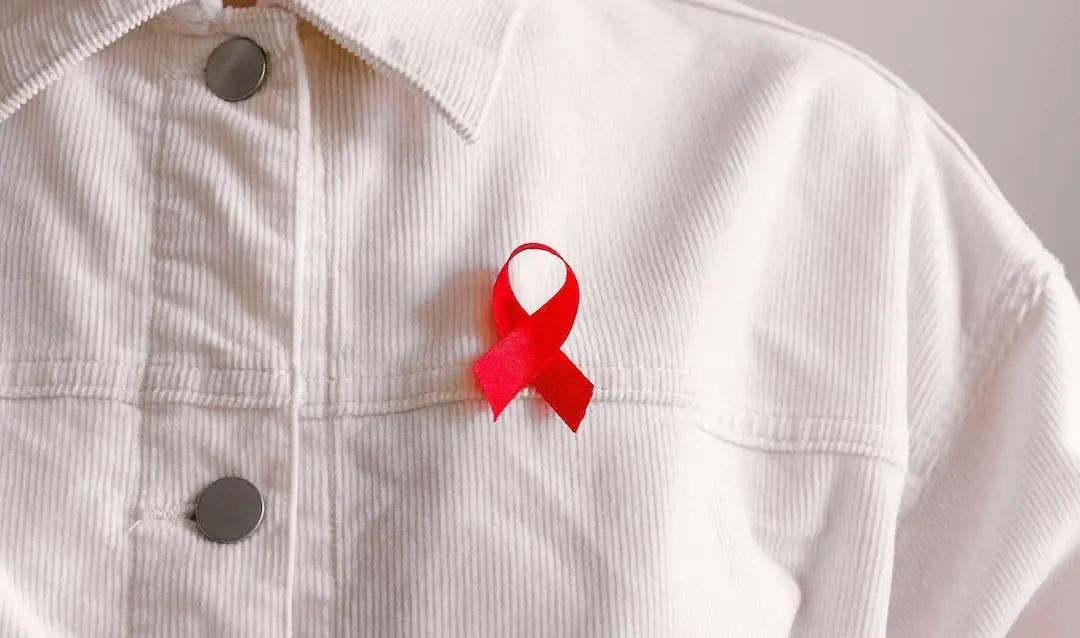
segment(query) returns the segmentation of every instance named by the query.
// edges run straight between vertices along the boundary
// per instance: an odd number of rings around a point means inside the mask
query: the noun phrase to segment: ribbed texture
[[[894,78],[840,44],[729,2],[288,0],[245,11],[216,10],[213,2],[6,0],[0,7],[0,628],[0,636],[283,638],[314,636],[640,637],[1047,638],[1075,636],[1080,502],[1080,403],[1070,397],[1080,381],[1080,305],[1062,273],[951,130]],[[594,403],[576,436],[528,389],[494,424],[469,367],[496,339],[489,309],[492,279],[512,248],[527,241],[547,242],[568,258],[581,283],[582,303],[565,351],[597,385]],[[267,516],[253,537],[230,547],[204,541],[189,516],[201,489],[224,475],[242,475],[263,490]],[[269,53],[268,84],[248,102],[224,103],[205,89],[202,69],[212,49],[232,35],[251,37]],[[562,281],[558,261],[527,252],[510,269],[516,295],[535,309]]]

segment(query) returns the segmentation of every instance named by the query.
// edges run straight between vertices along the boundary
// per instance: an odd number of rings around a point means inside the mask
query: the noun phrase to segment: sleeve
[[[929,113],[923,121],[920,184],[914,188],[909,283],[909,470],[903,508],[898,518],[888,636],[904,638],[962,637],[1061,638],[1080,636],[1080,303],[1060,264],[1040,245],[956,136]]]

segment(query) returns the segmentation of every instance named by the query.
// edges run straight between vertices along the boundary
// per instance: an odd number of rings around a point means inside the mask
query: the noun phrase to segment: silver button
[[[201,532],[210,540],[221,543],[234,543],[242,540],[251,535],[261,522],[264,514],[264,502],[261,493],[250,481],[237,477],[225,477],[214,482],[203,491],[196,502],[195,511],[195,521]]]
[[[221,44],[211,54],[205,67],[205,82],[210,91],[220,98],[227,101],[239,101],[248,99],[260,90],[265,81],[267,73],[267,57],[265,51],[253,41],[247,38],[235,37]]]

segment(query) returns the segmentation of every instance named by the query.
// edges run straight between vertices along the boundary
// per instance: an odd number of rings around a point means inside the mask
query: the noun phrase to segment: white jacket
[[[1080,635],[1080,306],[1058,262],[1038,243],[958,137],[906,86],[862,55],[819,35],[724,0],[288,0],[244,11],[168,0],[0,0],[0,637],[719,637],[1061,638]],[[492,281],[513,247],[539,241],[560,251],[581,283],[580,307],[563,351],[596,388],[575,435],[530,386],[495,421],[471,366],[501,339],[492,321]],[[207,541],[191,513],[202,490],[221,477],[242,476],[261,491],[266,512],[251,537],[228,546]],[[214,47],[239,34],[268,52],[266,84],[248,101],[225,102],[207,89],[203,70]],[[530,313],[563,281],[562,263],[533,250],[513,261],[514,291]]]

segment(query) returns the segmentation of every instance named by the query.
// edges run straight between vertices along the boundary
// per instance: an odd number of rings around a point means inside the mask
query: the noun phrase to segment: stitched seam
[[[347,406],[362,407],[375,407],[411,401],[445,398],[454,401],[482,401],[483,397],[476,396],[463,390],[452,390],[403,395],[382,401],[336,401],[306,402],[304,406],[319,407]],[[689,399],[688,395],[617,388],[613,388],[597,394],[595,400],[607,403],[636,403],[649,404],[657,402],[644,397]],[[161,394],[190,398],[242,399],[254,403],[267,403],[285,405],[288,401],[288,395],[254,396],[247,394],[211,394],[188,391],[164,391],[149,391],[150,396]],[[123,399],[113,395],[103,393],[99,395],[57,396],[52,395],[29,397],[21,396],[1,396],[0,400],[30,400],[46,398],[58,399],[69,398],[112,401],[119,401],[139,406],[140,402],[134,399]],[[23,390],[45,390],[69,393],[84,390],[98,391],[102,390],[115,391],[113,386],[46,386],[36,387],[14,386],[0,386],[0,391],[13,388]],[[173,403],[178,400],[159,400],[147,399],[148,404]],[[133,389],[114,393],[132,395],[138,394],[137,390]],[[621,398],[609,398],[604,395],[618,393]],[[534,395],[524,395],[530,398],[539,398]]]
[[[789,435],[764,436],[755,432],[751,429],[727,426],[711,428],[699,424],[698,427],[707,433],[720,437],[735,435],[742,438],[795,445],[801,445],[805,444],[816,445],[826,444],[831,445],[849,445],[867,449],[878,449],[889,450],[888,446],[881,445],[859,441],[855,441],[843,436],[801,436],[797,437]],[[816,426],[845,425],[841,422],[831,422],[825,421],[806,424]]]
[[[694,403],[694,395],[673,391],[657,391],[626,387],[608,387],[597,389],[596,400],[609,403],[620,402],[650,404],[666,398],[681,403]],[[884,424],[839,416],[787,414],[748,408],[725,408],[725,414],[776,420],[849,425],[865,429],[881,429]],[[463,400],[478,399],[470,390],[460,388],[416,393],[405,393],[389,399],[378,401],[327,400],[312,402],[304,402],[306,406],[320,407],[343,406],[373,406],[443,397],[459,397]],[[98,398],[110,401],[116,395],[137,393],[138,389],[119,386],[78,384],[18,385],[0,385],[0,392],[17,391],[66,392],[102,392],[102,397],[81,396],[76,398]],[[194,399],[243,399],[255,402],[277,401],[285,402],[289,399],[286,393],[269,393],[254,395],[248,393],[202,392],[177,388],[159,387],[148,390],[146,394],[153,396],[164,395],[183,397]],[[177,400],[157,401],[150,400],[151,403],[169,403]],[[26,397],[10,396],[0,398],[13,400]]]
[[[342,629],[346,606],[343,582],[344,569],[340,539],[342,532],[341,498],[338,487],[341,475],[341,444],[337,428],[327,428],[332,456],[330,466],[330,511],[331,539],[330,544],[333,591],[331,595],[330,624],[331,635],[340,636],[346,634]],[[337,262],[338,258],[339,216],[331,214],[330,206],[323,206],[323,244],[327,250],[327,258],[323,264],[325,288],[324,354],[323,371],[326,379],[331,376],[332,358],[330,354],[340,342],[343,333],[340,328],[338,290],[340,270]],[[328,199],[330,191],[330,171],[325,170],[325,166],[334,162],[322,152],[324,146],[317,149],[323,170],[321,194]],[[320,388],[322,399],[327,399],[326,388]]]
[[[22,359],[0,360],[0,367],[40,363],[99,364],[114,367],[126,367],[143,369],[143,364],[134,361],[130,362],[80,358],[35,359]],[[176,363],[151,363],[148,367],[155,369],[196,370],[234,372],[264,372],[288,375],[290,370],[278,368],[258,368],[202,366]],[[307,377],[311,379],[321,378],[326,380],[367,378],[381,379],[418,376],[463,369],[461,364],[447,364],[438,367],[417,369],[384,375],[375,374],[356,376],[347,376]],[[684,369],[652,366],[637,366],[613,365],[597,366],[581,363],[579,367],[593,371],[654,371],[689,376],[690,372]]]
[[[716,439],[738,447],[769,452],[808,453],[835,455],[842,455],[881,461],[902,472],[906,471],[906,465],[882,447],[831,439],[792,439],[763,437],[734,430],[722,433],[700,428],[703,433]]]
[[[580,368],[592,371],[652,371],[677,374],[683,376],[689,376],[691,371],[681,368],[675,368],[659,366],[610,365],[599,365],[589,364],[588,362],[576,361],[576,365]],[[415,375],[450,370],[460,369],[461,366],[457,364],[447,364],[432,368],[423,368],[415,370],[411,370],[397,374]],[[359,351],[355,351],[353,354],[359,353]],[[396,375],[385,375],[387,376],[397,376]]]
[[[288,403],[288,395],[284,393],[251,394],[247,393],[215,393],[178,389],[156,388],[143,393],[142,402],[129,399],[137,391],[113,386],[72,385],[10,386],[0,385],[0,392],[15,392],[0,399],[10,400],[30,400],[46,398],[66,398],[52,393],[80,394],[71,398],[120,401],[138,406],[193,402],[202,402],[218,405],[258,408],[281,407]],[[404,393],[379,401],[327,400],[305,402],[303,406],[342,416],[365,410],[389,412],[414,410],[444,402],[478,401],[484,399],[468,389],[460,388],[414,393]],[[593,400],[604,403],[620,403],[646,405],[696,405],[695,396],[673,391],[658,391],[627,387],[607,387],[598,390]],[[839,417],[775,413],[748,407],[744,408],[723,408],[722,415],[778,421],[797,422],[816,426],[828,424],[842,425],[865,430],[882,430],[888,426],[876,422]],[[535,393],[526,390],[522,397],[537,398]],[[31,396],[25,395],[33,392],[45,393]]]
[[[290,371],[278,368],[211,367],[169,363],[150,363],[145,365],[137,362],[130,362],[77,358],[64,358],[62,359],[17,359],[0,361],[0,367],[39,364],[88,364],[103,365],[115,368],[150,369],[162,369],[182,371],[243,372],[261,372],[288,375]]]
[[[146,449],[149,445],[148,408],[146,400],[146,390],[150,381],[154,308],[156,299],[157,271],[156,264],[157,260],[156,241],[158,229],[157,221],[162,207],[163,183],[163,170],[165,159],[165,143],[172,104],[171,91],[176,85],[167,80],[161,87],[161,102],[157,111],[157,125],[153,164],[150,216],[147,222],[148,264],[143,306],[144,320],[143,332],[145,355],[139,365],[141,379],[138,390],[139,428],[136,453],[137,461],[136,507],[140,506],[146,495],[145,465],[147,460]],[[134,637],[136,632],[136,589],[135,585],[139,558],[139,541],[136,537],[131,539],[130,568],[126,576],[128,590],[126,598],[128,609],[125,615],[128,622],[127,636]],[[133,526],[138,525],[141,519],[137,519]],[[168,57],[172,57],[172,52],[168,50]]]
[[[714,5],[712,0],[673,0],[671,1],[695,6],[813,42],[827,47],[862,65],[869,71],[892,86],[896,90],[916,104],[919,109],[928,115],[931,121],[979,177],[985,187],[1001,201],[1006,199],[983,165],[955,131],[929,104],[924,98],[910,87],[898,76],[864,52],[844,42],[808,28],[789,22],[763,11],[759,12],[745,7],[740,8]]]
[[[387,375],[357,375],[334,377],[304,376],[305,381],[315,383],[338,384],[401,380],[446,373],[458,374],[463,368],[460,364],[421,371]],[[877,423],[836,415],[828,415],[770,412],[751,407],[725,408],[730,412],[742,414],[750,412],[755,414],[774,418],[803,420],[814,419],[860,424],[869,427],[880,427]],[[690,377],[690,371],[671,368],[644,366],[582,366],[588,372],[610,371],[632,373],[648,373],[675,374],[681,377]],[[30,389],[73,388],[109,389],[114,386],[109,386],[76,383],[59,385],[49,384],[0,384],[0,390],[24,388]],[[177,367],[177,371],[190,370],[201,370],[211,373],[236,373],[228,375],[240,378],[251,376],[247,372],[266,372],[274,376],[289,376],[289,370],[269,370],[265,371],[228,368],[187,368]],[[637,390],[641,392],[651,392],[662,395],[692,399],[692,394],[676,391],[659,391]],[[636,389],[616,386],[600,389],[607,392],[624,392]],[[199,393],[208,396],[239,396],[224,392],[211,392]],[[169,383],[162,383],[153,389],[157,391],[174,389]],[[81,360],[61,360],[57,362],[79,363]],[[161,366],[156,369],[169,369],[171,366]],[[130,364],[118,364],[118,367],[128,367]],[[116,386],[116,390],[124,390],[123,386]],[[0,362],[1,367],[6,362]]]
[[[442,391],[429,392],[378,401],[338,401],[306,404],[314,407],[333,408],[339,406],[343,408],[352,408],[389,406],[403,403],[433,400],[435,402],[444,401],[448,403],[469,402],[485,402],[484,397],[471,392],[446,390]],[[687,396],[617,388],[603,391],[597,391],[592,400],[601,403],[620,403],[650,405],[692,405],[687,401],[660,401],[664,399],[690,399]],[[542,400],[535,392],[519,395],[519,399]],[[609,396],[615,394],[620,396]]]
[[[295,153],[291,208],[293,217],[292,320],[290,363],[289,419],[290,423],[289,441],[287,533],[286,582],[284,617],[285,633],[290,638],[296,634],[296,591],[300,493],[301,415],[306,384],[303,372],[304,356],[304,295],[307,273],[307,256],[308,214],[302,208],[314,191],[305,174],[307,168],[304,163],[314,155],[308,156],[313,126],[309,95],[311,88],[297,26],[291,17],[287,20],[290,30],[296,76],[293,80],[297,92],[295,110]]]
[[[325,429],[329,438],[330,451],[331,457],[329,467],[329,487],[328,491],[330,502],[329,506],[330,526],[330,553],[332,582],[334,587],[331,596],[331,625],[332,635],[337,636],[344,634],[340,630],[340,610],[343,609],[342,582],[341,551],[339,541],[341,535],[339,510],[341,502],[338,490],[338,482],[340,474],[340,442],[338,438],[338,428],[331,427]],[[301,422],[306,421],[301,414]]]
[[[139,388],[108,385],[57,385],[52,384],[48,385],[0,385],[0,391],[51,391],[64,392],[87,391],[100,392],[112,394],[151,395],[166,393],[173,393],[187,395],[192,397],[221,398],[261,398],[262,396],[287,400],[288,394],[271,393],[262,395],[253,395],[247,392],[229,393],[203,392],[176,388],[162,387],[143,390]]]
[[[868,429],[877,429],[884,426],[880,423],[837,416],[787,414],[751,408],[729,408],[724,411],[729,414],[779,420],[843,424]],[[627,402],[650,403],[649,397],[660,399],[675,399],[685,402],[693,402],[695,397],[690,394],[672,391],[656,391],[625,387],[597,388],[597,400],[616,402],[623,400],[609,396],[630,397]],[[103,385],[64,385],[50,384],[46,385],[0,385],[0,392],[14,391],[71,392],[85,391],[100,392],[110,395],[99,397],[107,400],[114,394],[134,394],[137,389]],[[413,394],[402,394],[394,398],[381,401],[356,401],[332,400],[305,402],[307,406],[330,406],[339,405],[372,406],[405,400],[412,400],[443,396],[459,396],[474,398],[468,389],[430,391]],[[248,393],[201,392],[176,388],[158,387],[147,391],[151,395],[165,394],[201,398],[242,399],[259,400],[276,399],[287,402],[288,394],[274,393],[255,395]],[[631,397],[641,397],[637,402]],[[20,397],[0,397],[14,399]]]
[[[591,365],[585,362],[575,362],[580,369],[592,371],[640,371],[661,372],[689,376],[690,372],[684,369],[655,366],[607,365]],[[385,378],[392,378],[418,376],[427,374],[459,370],[463,369],[463,364],[445,364],[437,367],[414,369],[383,375],[374,374],[358,376],[328,377],[330,379]],[[341,355],[335,355],[332,362],[336,363],[342,356],[354,356],[362,351],[354,350]]]

